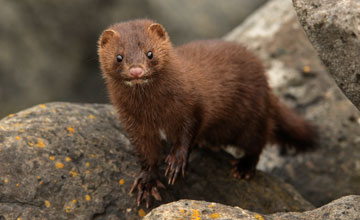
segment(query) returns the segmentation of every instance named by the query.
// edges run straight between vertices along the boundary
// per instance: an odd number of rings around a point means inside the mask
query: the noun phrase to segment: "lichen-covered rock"
[[[266,67],[271,85],[287,104],[294,107],[319,127],[320,143],[318,151],[294,157],[280,157],[275,149],[268,147],[262,155],[258,168],[266,172],[270,172],[274,175],[280,177],[295,187],[302,195],[316,206],[320,206],[345,195],[360,194],[360,113],[347,99],[338,88],[331,77],[307,38],[298,20],[291,2],[287,0],[272,0],[253,14],[242,24],[228,35],[226,39],[240,42],[257,53]],[[312,1],[299,1],[299,4],[305,4]],[[330,2],[342,2],[346,1],[326,1]]]
[[[123,132],[114,110],[110,105],[57,103],[50,103],[37,106],[8,116],[0,121],[0,219],[85,219],[136,219],[150,211],[143,207],[137,208],[134,196],[128,194],[129,189],[140,168],[130,143]],[[272,213],[282,211],[293,211],[308,210],[314,207],[306,201],[289,185],[260,171],[251,181],[239,181],[231,176],[230,156],[224,153],[201,150],[194,150],[191,155],[186,178],[180,180],[173,186],[168,186],[167,192],[163,192],[163,203],[174,201],[180,199],[192,199],[213,201],[230,205],[234,205],[262,213]],[[153,208],[161,204],[155,202]],[[160,171],[165,171],[163,166]]]
[[[212,219],[225,220],[231,219],[244,220],[301,220],[318,220],[322,219],[331,220],[358,220],[360,217],[360,196],[347,196],[332,202],[320,208],[314,210],[301,213],[292,212],[288,213],[277,213],[269,215],[264,215],[248,211],[237,207],[233,207],[220,204],[202,201],[186,200],[182,200],[164,205],[152,210],[149,214],[145,216],[144,220],[176,220],[180,219],[184,220],[199,219],[208,220]]]
[[[298,15],[300,21],[309,39],[334,78],[337,84],[358,109],[360,109],[360,15],[360,1],[348,0],[335,1],[321,0],[293,0],[293,4]]]

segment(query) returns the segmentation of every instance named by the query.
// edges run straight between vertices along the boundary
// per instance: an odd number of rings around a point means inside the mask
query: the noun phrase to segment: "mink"
[[[110,98],[117,111],[121,122],[140,160],[141,170],[131,188],[130,193],[138,189],[137,200],[138,205],[144,200],[149,207],[152,195],[156,200],[161,200],[159,187],[165,188],[159,178],[158,166],[163,157],[164,147],[161,139],[166,139],[172,146],[165,160],[167,166],[165,175],[173,185],[180,173],[184,176],[190,151],[196,145],[216,147],[231,145],[243,150],[245,155],[235,161],[234,177],[248,179],[254,175],[260,153],[267,143],[278,144],[284,152],[291,147],[299,151],[306,151],[314,148],[316,144],[316,131],[310,123],[280,102],[270,89],[263,65],[256,56],[244,47],[236,43],[219,40],[204,40],[191,42],[177,47],[173,46],[164,27],[154,21],[146,19],[138,19],[112,25],[102,33],[98,43],[98,51],[101,71],[109,92]]]

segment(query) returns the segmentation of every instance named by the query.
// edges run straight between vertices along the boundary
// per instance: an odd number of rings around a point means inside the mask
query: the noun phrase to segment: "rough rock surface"
[[[337,84],[356,107],[360,110],[360,1],[348,0],[331,1],[325,0],[293,0],[293,4],[295,8],[300,21],[309,39],[334,78]]]
[[[314,210],[301,213],[292,212],[288,213],[277,213],[269,215],[264,215],[252,212],[236,207],[232,207],[220,204],[201,201],[187,200],[182,200],[164,205],[161,206],[151,211],[143,220],[176,220],[180,219],[184,220],[199,219],[207,220],[212,219],[224,220],[226,219],[249,220],[306,220],[317,220],[321,219],[332,220],[356,220],[360,219],[360,196],[346,196],[348,197],[343,197],[320,208]]]
[[[152,18],[163,24],[169,32],[173,42],[177,44],[193,39],[215,37],[220,37],[238,25],[248,15],[266,0],[242,0],[240,5],[237,0],[228,0],[224,2],[216,0],[197,1],[189,0],[154,0],[150,1],[136,0],[127,1],[123,0],[86,0],[61,2],[57,1],[35,1],[31,0],[13,1],[0,0],[0,104],[0,118],[12,112],[16,112],[39,103],[52,101],[107,102],[106,90],[100,75],[96,43],[102,31],[113,23],[138,18]]]
[[[55,219],[85,219],[136,219],[148,212],[144,207],[136,208],[135,203],[135,197],[128,194],[129,189],[140,168],[132,148],[117,119],[115,111],[110,105],[55,103],[50,103],[37,106],[8,116],[0,121],[0,219]],[[239,181],[231,176],[230,156],[221,152],[213,152],[202,150],[195,150],[190,157],[189,168],[185,179],[180,178],[174,186],[168,186],[168,190],[163,193],[164,203],[182,199],[206,200],[244,208],[262,213],[272,213],[282,211],[297,211],[313,209],[312,205],[306,201],[289,185],[260,171],[251,181]],[[154,203],[154,208],[161,203]]]
[[[316,206],[320,206],[345,195],[360,194],[360,113],[342,93],[336,85],[307,38],[297,18],[296,13],[290,1],[284,0],[272,0],[253,14],[241,25],[229,34],[226,39],[242,43],[257,53],[264,63],[268,73],[271,85],[287,104],[295,108],[319,127],[320,145],[318,151],[294,157],[280,157],[277,153],[276,148],[267,148],[261,158],[258,168],[281,178],[292,185],[308,200]]]

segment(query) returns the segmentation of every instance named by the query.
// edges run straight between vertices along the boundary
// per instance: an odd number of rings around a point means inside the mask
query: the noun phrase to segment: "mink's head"
[[[100,63],[103,74],[104,77],[113,80],[124,83],[131,86],[135,84],[143,84],[155,80],[165,67],[172,48],[168,35],[163,26],[150,20],[135,20],[127,22],[119,23],[112,26],[103,32],[98,42],[98,51]]]

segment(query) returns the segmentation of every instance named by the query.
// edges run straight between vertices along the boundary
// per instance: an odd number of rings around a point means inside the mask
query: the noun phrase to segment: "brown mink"
[[[316,132],[307,121],[279,102],[270,89],[261,62],[250,52],[242,46],[235,43],[218,40],[195,41],[178,47],[173,47],[163,26],[153,21],[145,20],[134,20],[113,25],[103,32],[98,43],[98,51],[102,73],[109,91],[111,100],[118,112],[121,121],[141,161],[141,171],[130,191],[138,190],[137,202],[138,206],[144,199],[148,208],[152,196],[158,200],[162,199],[157,187],[164,187],[158,177],[158,166],[162,157],[164,146],[161,139],[165,139],[173,145],[165,161],[168,165],[165,174],[169,180],[173,185],[180,172],[184,175],[190,150],[194,145],[211,146],[236,146],[244,151],[244,156],[236,161],[234,177],[248,179],[253,175],[261,152],[266,143],[276,143],[283,149],[294,148],[299,151],[311,150],[315,145]]]

